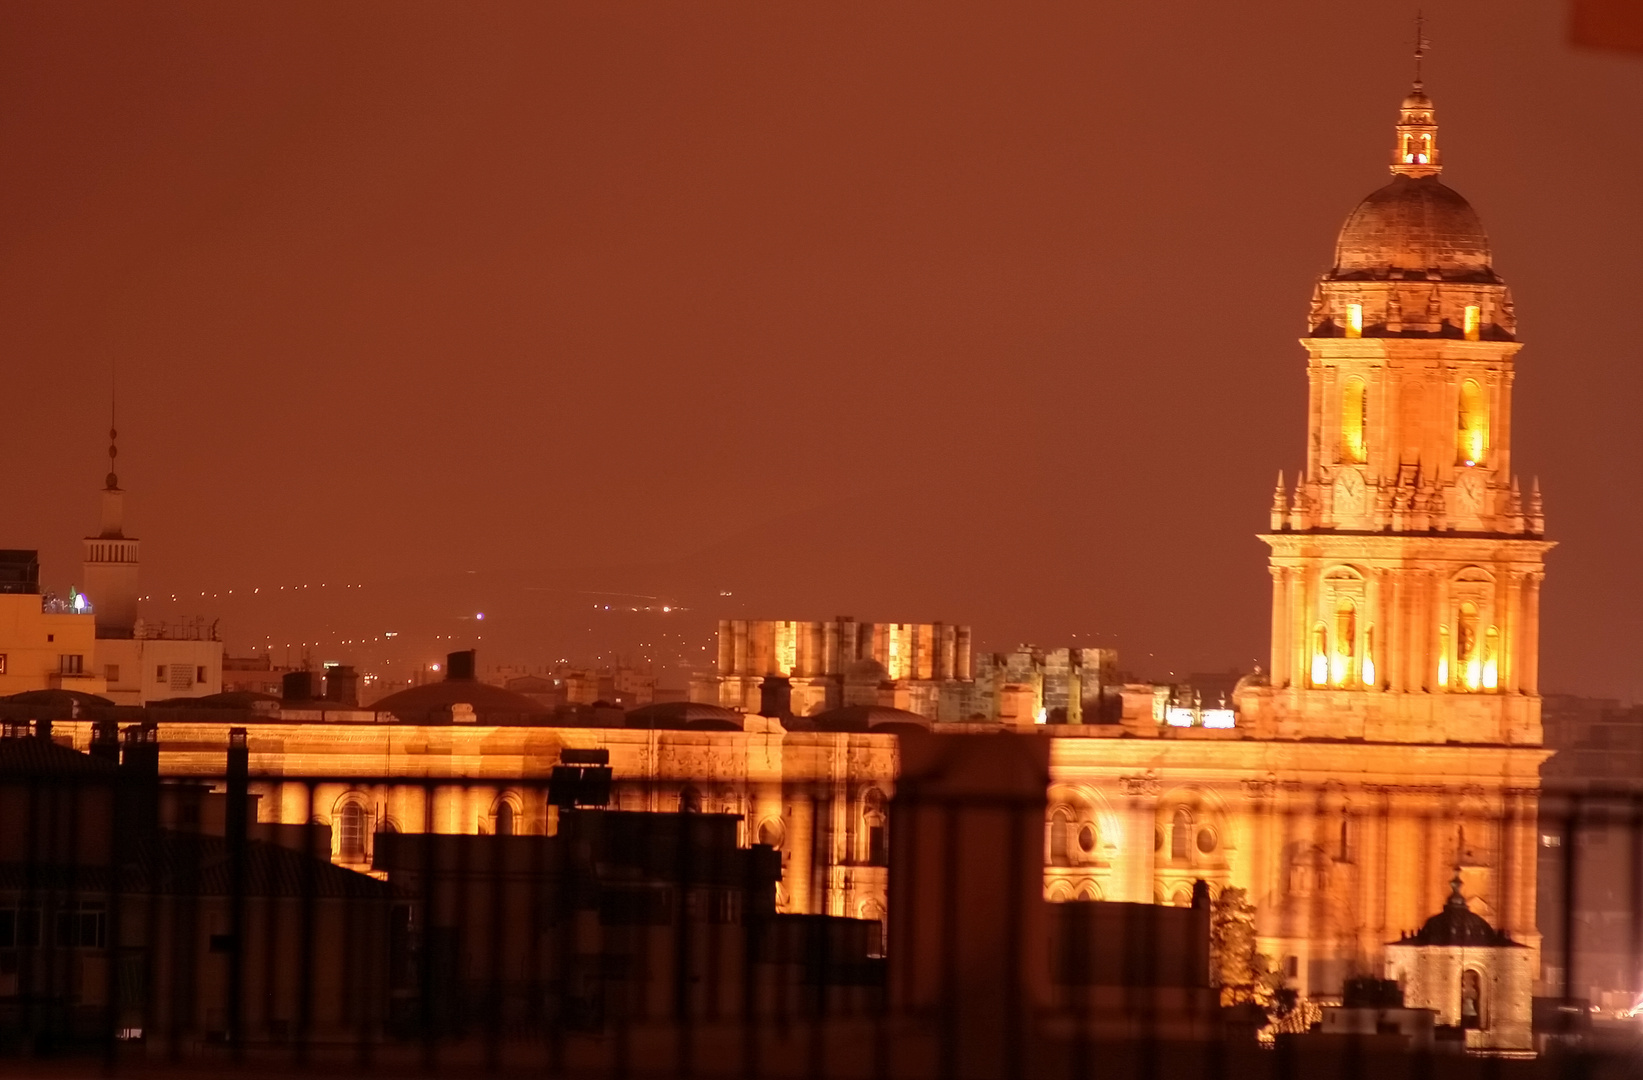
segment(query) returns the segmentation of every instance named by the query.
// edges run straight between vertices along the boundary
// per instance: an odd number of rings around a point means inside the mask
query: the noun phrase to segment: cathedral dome
[[[1401,937],[1397,944],[1434,946],[1521,947],[1508,936],[1495,928],[1484,918],[1470,910],[1461,892],[1461,882],[1458,874],[1451,882],[1452,891],[1442,911],[1427,920],[1418,933]]]
[[[1433,175],[1415,176],[1399,174],[1387,185],[1367,196],[1348,217],[1339,234],[1334,266],[1327,278],[1334,280],[1438,279],[1446,281],[1492,283],[1499,281],[1491,267],[1490,245],[1479,215],[1464,198]]]

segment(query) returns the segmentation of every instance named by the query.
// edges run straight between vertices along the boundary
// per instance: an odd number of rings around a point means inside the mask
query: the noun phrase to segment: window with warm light
[[[1357,634],[1356,607],[1351,599],[1341,598],[1337,603],[1335,618],[1335,648],[1330,667],[1330,682],[1336,686],[1345,686],[1351,681],[1355,673],[1353,669]]]
[[[1467,601],[1461,605],[1457,618],[1456,645],[1456,663],[1462,684],[1466,690],[1477,691],[1482,685],[1483,650],[1478,631],[1478,610],[1475,604]]]
[[[1475,380],[1467,379],[1460,385],[1457,422],[1457,459],[1466,466],[1475,466],[1483,463],[1489,444],[1489,424],[1488,407],[1483,389]]]
[[[1359,303],[1346,304],[1346,336],[1353,338],[1361,337],[1364,323],[1363,316],[1363,305]]]
[[[1313,635],[1313,645],[1310,669],[1310,678],[1313,687],[1323,687],[1328,685],[1329,667],[1327,649],[1327,629],[1321,624],[1315,628]]]
[[[1372,627],[1365,629],[1365,646],[1361,669],[1361,679],[1365,686],[1373,687],[1376,683],[1376,668],[1374,660],[1374,631]]]
[[[1367,461],[1366,435],[1367,431],[1367,394],[1364,379],[1353,377],[1346,380],[1342,387],[1341,414],[1341,435],[1340,458],[1343,462],[1362,463]]]
[[[1485,636],[1482,681],[1483,688],[1487,690],[1498,690],[1499,680],[1498,662],[1499,648],[1499,633],[1497,627],[1489,626]]]
[[[1478,340],[1480,336],[1481,324],[1481,309],[1479,305],[1469,305],[1464,308],[1463,323],[1463,332],[1466,340]]]
[[[1439,649],[1436,681],[1439,686],[1447,686],[1449,681],[1449,627],[1440,625],[1439,632]]]

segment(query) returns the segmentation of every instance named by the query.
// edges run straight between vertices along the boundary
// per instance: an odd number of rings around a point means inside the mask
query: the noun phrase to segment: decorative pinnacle
[[[117,430],[111,427],[109,434],[110,444],[108,452],[110,463],[110,469],[106,479],[106,486],[108,490],[118,490],[118,479],[115,468],[118,451],[116,442],[117,438]]]

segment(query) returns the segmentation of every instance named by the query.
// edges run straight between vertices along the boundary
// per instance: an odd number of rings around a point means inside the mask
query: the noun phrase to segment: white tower
[[[123,497],[114,468],[117,451],[117,430],[110,429],[110,468],[102,495],[102,524],[100,534],[84,539],[84,590],[94,607],[97,638],[133,638],[137,618],[139,541],[123,534]]]

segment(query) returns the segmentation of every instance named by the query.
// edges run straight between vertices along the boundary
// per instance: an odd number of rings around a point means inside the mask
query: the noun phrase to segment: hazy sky
[[[1303,461],[1303,317],[1341,221],[1359,198],[1384,183],[1391,126],[1409,80],[1412,3],[748,4],[479,3],[79,4],[53,0],[0,6],[0,331],[9,401],[0,435],[0,545],[40,548],[53,586],[77,580],[78,540],[96,524],[112,366],[119,369],[121,469],[158,616],[219,614],[232,647],[323,637],[326,658],[373,659],[342,644],[398,628],[401,661],[476,637],[486,609],[484,659],[542,660],[705,641],[716,616],[969,621],[983,644],[1115,642],[1128,665],[1153,674],[1265,662],[1269,584],[1260,542],[1275,473]],[[1642,698],[1643,368],[1637,317],[1643,288],[1643,59],[1568,46],[1560,0],[1423,0],[1434,45],[1427,69],[1451,183],[1482,213],[1522,319],[1514,460],[1543,483],[1552,538],[1542,637],[1546,687]],[[689,611],[594,618],[607,593],[620,608],[665,600]],[[307,583],[308,598],[282,606],[246,590]]]

